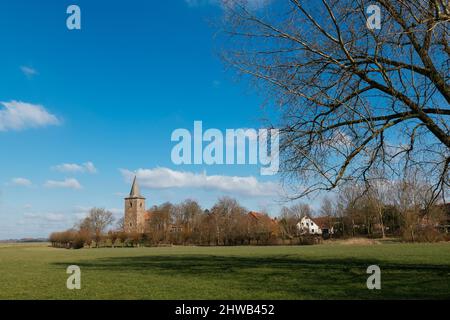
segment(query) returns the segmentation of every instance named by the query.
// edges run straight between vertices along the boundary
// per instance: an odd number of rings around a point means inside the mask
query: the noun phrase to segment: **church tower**
[[[140,193],[139,185],[138,185],[136,177],[134,179],[129,197],[125,198],[125,211],[124,226],[125,232],[136,232],[143,233],[145,225],[145,199]]]

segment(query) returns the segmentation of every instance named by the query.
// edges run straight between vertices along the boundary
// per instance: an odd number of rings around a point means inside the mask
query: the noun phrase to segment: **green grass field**
[[[70,250],[50,248],[45,245],[0,245],[0,299],[7,299],[390,299],[427,299],[431,298],[450,299],[450,244],[384,244],[380,245],[332,245],[277,247],[179,247],[157,248],[113,248]],[[367,267],[373,264],[379,265],[382,271],[382,290],[370,290],[366,289]],[[81,268],[82,289],[70,291],[66,287],[66,267],[73,264]]]

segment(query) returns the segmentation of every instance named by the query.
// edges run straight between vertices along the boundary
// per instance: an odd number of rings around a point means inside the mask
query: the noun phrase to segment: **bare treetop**
[[[297,194],[301,196],[320,190],[331,190],[346,181],[369,181],[374,171],[380,172],[392,179],[412,171],[418,172],[430,182],[436,196],[444,194],[449,186],[450,142],[449,34],[450,6],[448,1],[420,1],[416,0],[400,1],[330,0],[314,1],[275,1],[265,9],[251,10],[234,2],[227,11],[227,22],[225,29],[230,39],[223,58],[243,74],[250,76],[257,88],[279,106],[280,117],[270,119],[270,125],[280,127],[282,134],[281,154],[284,172],[289,181],[302,184]],[[380,30],[367,25],[376,7],[380,14]]]

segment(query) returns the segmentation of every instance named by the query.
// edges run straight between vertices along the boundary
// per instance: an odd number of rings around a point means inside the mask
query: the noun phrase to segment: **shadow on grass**
[[[445,265],[385,263],[378,260],[350,259],[306,259],[298,257],[282,256],[260,256],[256,257],[201,255],[155,255],[153,256],[117,257],[73,262],[85,271],[118,272],[128,272],[141,275],[151,274],[166,277],[169,282],[174,275],[195,281],[207,281],[218,284],[225,283],[230,287],[238,288],[247,292],[253,292],[256,297],[277,297],[269,293],[277,293],[280,297],[293,298],[345,299],[390,298],[404,299],[413,298],[450,298],[450,266]],[[379,265],[382,270],[382,290],[371,291],[366,288],[367,272],[367,267],[374,264]],[[54,265],[67,267],[67,263],[62,264],[58,263]]]

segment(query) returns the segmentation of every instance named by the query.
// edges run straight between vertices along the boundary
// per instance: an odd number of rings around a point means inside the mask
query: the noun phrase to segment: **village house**
[[[269,231],[271,236],[276,236],[278,232],[278,222],[276,218],[272,218],[266,214],[261,213],[253,211],[251,211],[247,214],[248,220],[248,225],[250,229],[253,226],[265,226],[268,230]]]
[[[272,218],[265,214],[253,211],[250,211],[248,214],[249,221],[252,223],[253,222],[266,222],[270,225],[272,226],[277,225],[277,220],[276,218]]]
[[[297,224],[297,228],[300,234],[322,235],[322,236],[326,237],[330,235],[334,234],[334,226],[330,223],[330,219],[327,217],[318,217],[313,219],[308,216],[304,216]]]
[[[323,237],[327,237],[334,234],[335,232],[333,221],[330,217],[324,216],[325,217],[320,217],[314,218],[314,222],[318,225],[321,231],[321,233]]]

